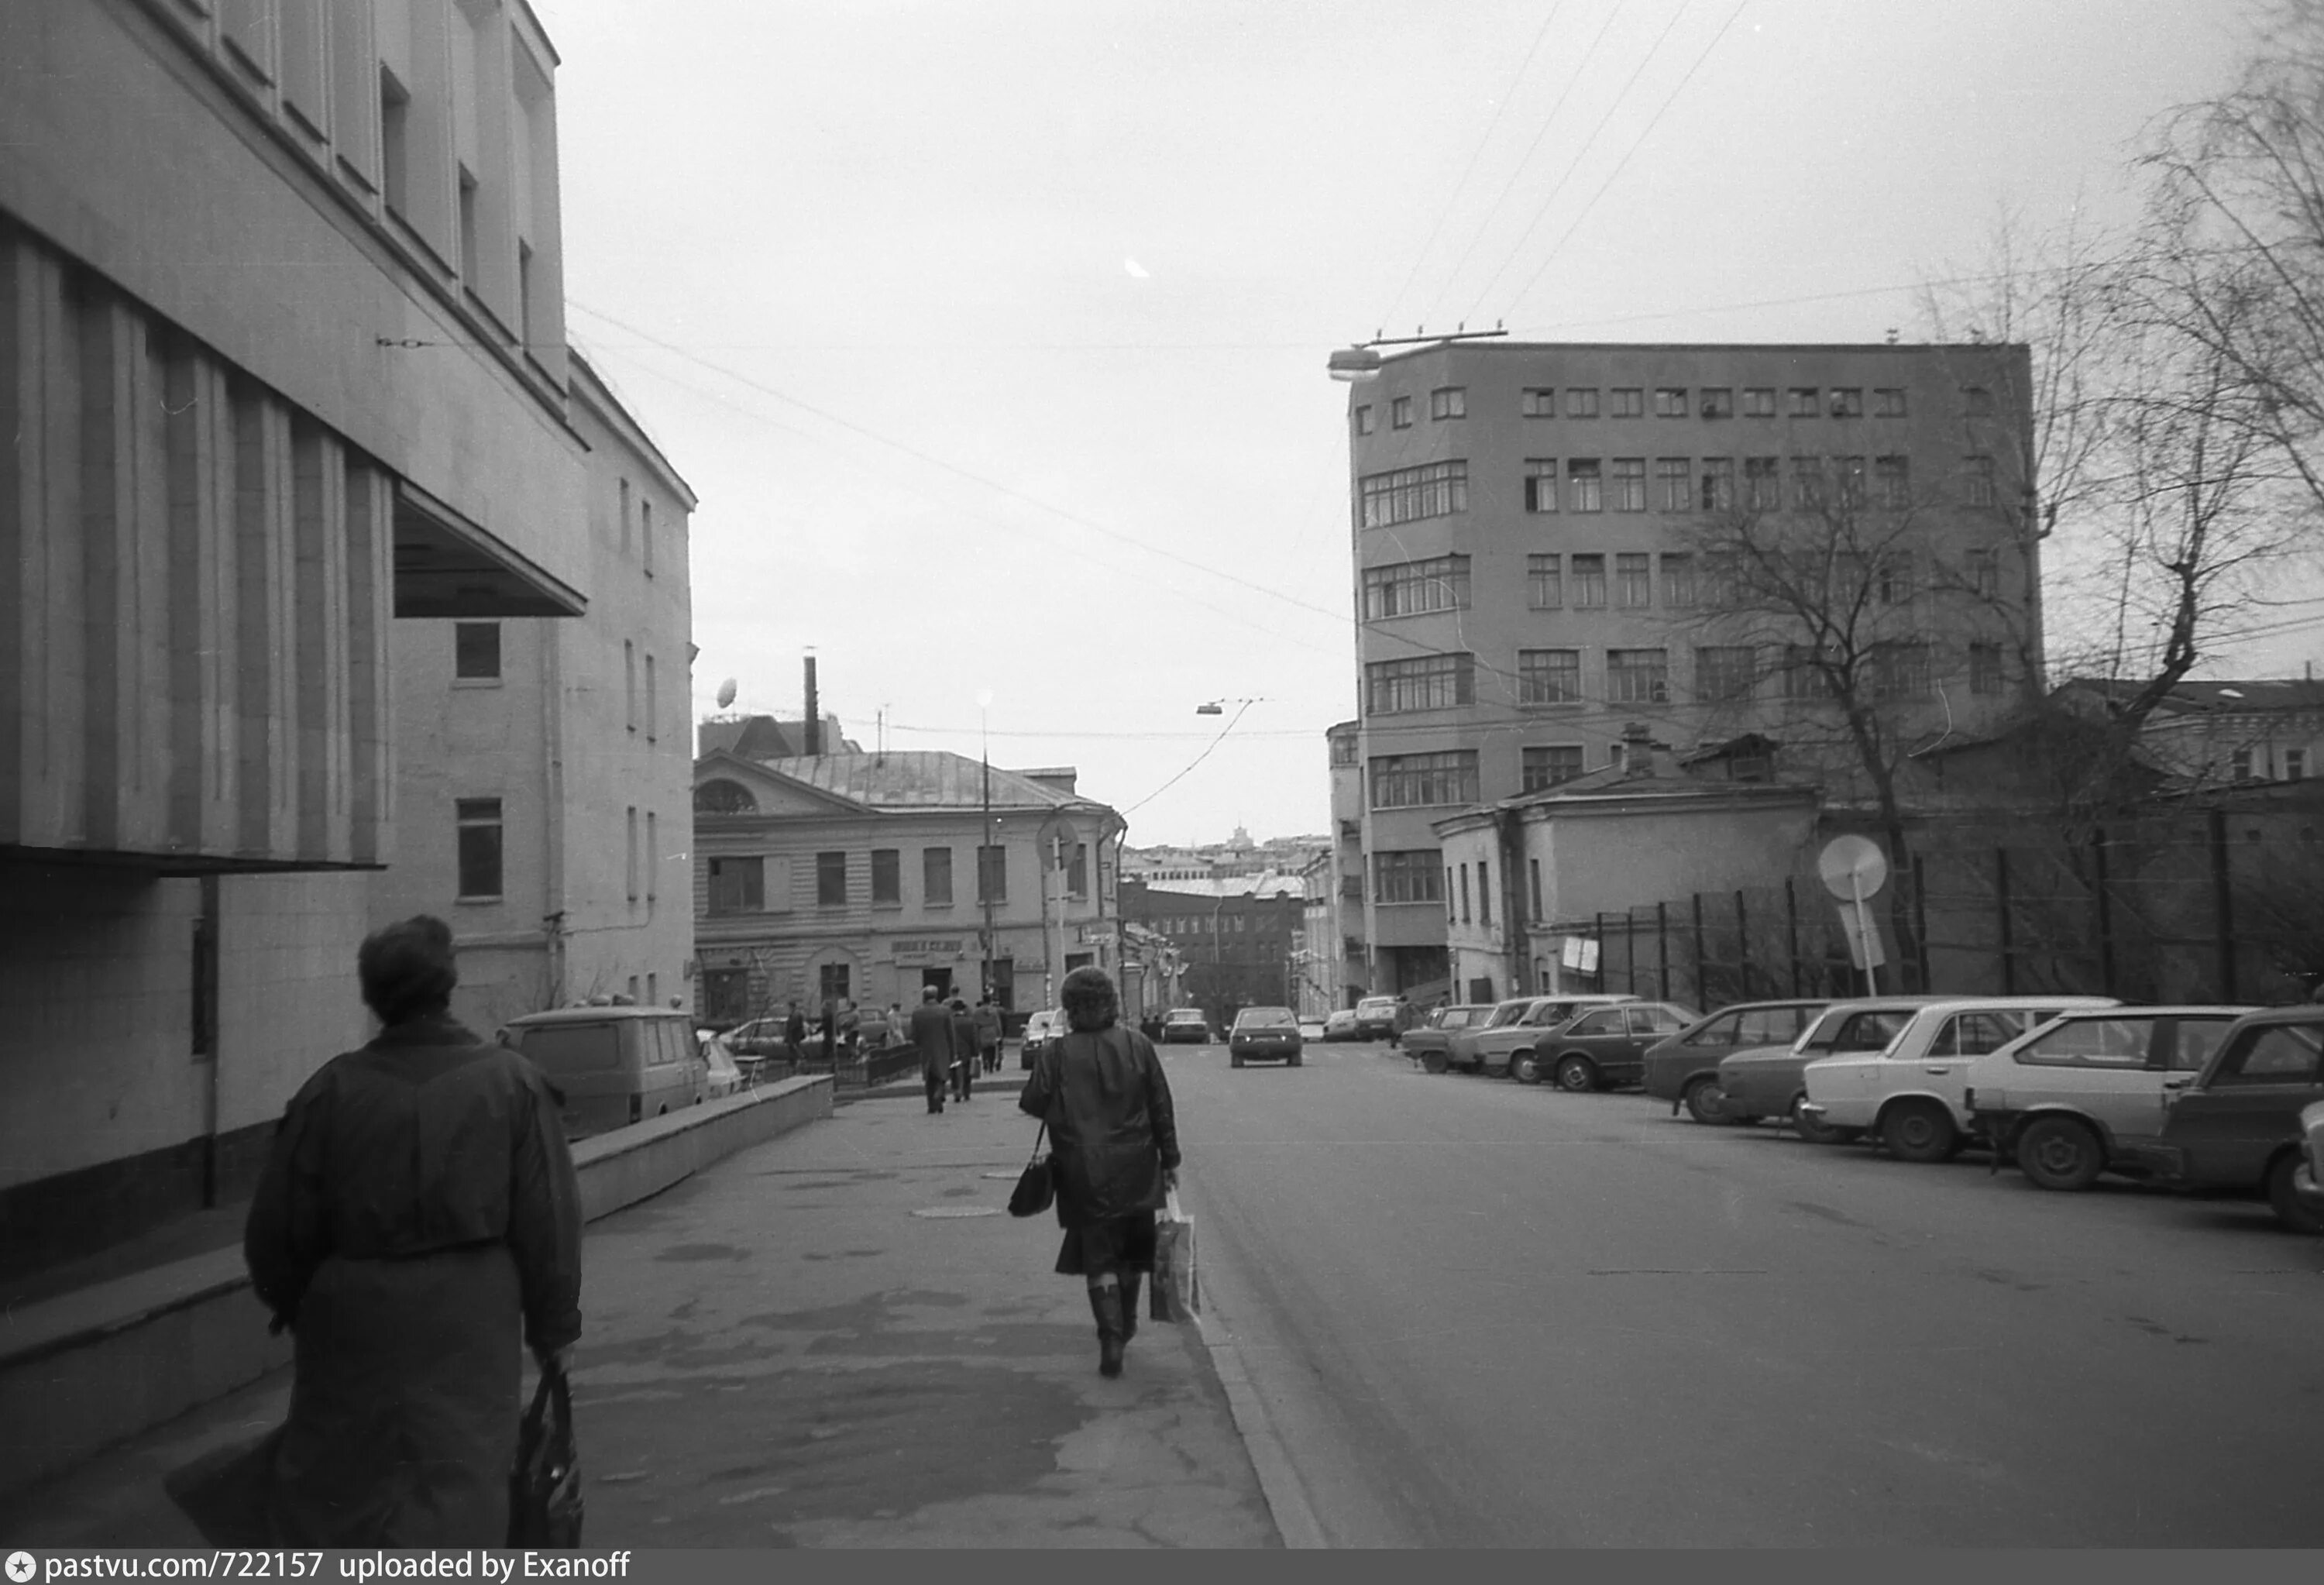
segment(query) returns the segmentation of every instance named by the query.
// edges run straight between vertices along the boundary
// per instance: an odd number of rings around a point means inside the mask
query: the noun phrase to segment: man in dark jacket
[[[971,1016],[974,1024],[982,1071],[988,1074],[999,1072],[1003,1029],[1000,1011],[989,992],[979,1000]]]
[[[950,1011],[937,1001],[936,987],[924,985],[921,1003],[912,1012],[908,1025],[908,1037],[919,1055],[930,1114],[941,1113],[944,1108],[945,1089],[952,1059],[953,1045]]]
[[[788,1009],[784,1027],[785,1055],[795,1069],[804,1059],[807,1026],[797,1001],[793,1000],[788,1003]]]
[[[956,995],[950,1002],[951,1030],[954,1046],[954,1087],[955,1098],[964,1102],[970,1098],[973,1079],[980,1060],[975,1027],[964,1000]]]

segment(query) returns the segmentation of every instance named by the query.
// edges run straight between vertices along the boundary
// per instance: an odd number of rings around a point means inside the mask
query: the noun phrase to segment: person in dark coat
[[[980,1059],[975,1027],[964,1000],[956,995],[949,1003],[954,1052],[953,1075],[955,1098],[964,1103],[970,1097],[973,1082]]]
[[[915,1009],[908,1022],[908,1038],[919,1055],[930,1114],[942,1113],[953,1051],[950,1011],[938,1001],[935,986],[923,986],[921,1005]]]
[[[564,1368],[580,1331],[580,1195],[554,1092],[540,1070],[515,1052],[480,1038],[448,1016],[456,972],[450,932],[443,921],[424,915],[385,926],[364,941],[356,959],[363,996],[384,1026],[367,1046],[333,1058],[297,1092],[278,1127],[245,1228],[245,1254],[256,1293],[295,1340],[290,1412],[272,1454],[268,1519],[277,1544],[318,1547],[502,1547],[509,1537],[509,1485],[521,1407],[520,1335],[546,1368]]]
[[[1147,1037],[1119,1025],[1119,999],[1111,980],[1101,970],[1084,966],[1066,975],[1060,996],[1070,1030],[1039,1055],[1019,1097],[1019,1110],[1046,1121],[1056,1168],[1057,1217],[1065,1230],[1054,1269],[1085,1278],[1101,1343],[1101,1374],[1119,1376],[1125,1345],[1134,1334],[1140,1284],[1153,1269],[1156,1242],[1155,1212],[1175,1186],[1181,1161],[1171,1092],[1158,1056]]]
[[[999,1072],[1003,1029],[1001,1013],[988,992],[979,1002],[972,1013],[977,1037],[982,1070],[988,1074]]]
[[[795,1070],[804,1061],[807,1024],[797,1001],[793,1000],[788,1003],[788,1009],[784,1027],[784,1038],[787,1057]]]
[[[837,1006],[835,999],[827,998],[822,1002],[819,1021],[820,1055],[823,1065],[827,1069],[835,1066],[837,1033]]]

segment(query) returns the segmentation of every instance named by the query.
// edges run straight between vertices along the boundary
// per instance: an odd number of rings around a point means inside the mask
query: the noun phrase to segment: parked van
[[[576,1139],[702,1102],[708,1089],[707,1068],[688,1015],[680,1010],[632,1006],[568,1008],[512,1019],[505,1033],[509,1043],[541,1069],[565,1098],[562,1116],[567,1138]]]

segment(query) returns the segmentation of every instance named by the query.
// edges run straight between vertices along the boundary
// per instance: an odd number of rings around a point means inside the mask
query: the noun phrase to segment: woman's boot
[[[1132,1340],[1137,1335],[1142,1274],[1126,1269],[1120,1275],[1120,1290],[1122,1323],[1121,1330],[1124,1344]]]
[[[1088,1289],[1092,1312],[1096,1321],[1101,1345],[1100,1374],[1108,1378],[1117,1377],[1121,1373],[1124,1339],[1120,1288],[1111,1284]]]

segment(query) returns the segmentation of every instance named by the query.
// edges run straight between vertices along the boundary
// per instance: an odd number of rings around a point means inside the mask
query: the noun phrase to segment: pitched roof
[[[2158,714],[2184,714],[2197,713],[2237,714],[2324,709],[2324,680],[2293,678],[2290,679],[2183,679],[2168,691],[2157,706]],[[2090,691],[2113,703],[2127,702],[2145,685],[2133,679],[2071,678],[2060,687]]]
[[[749,760],[762,760],[804,753],[806,721],[782,719],[766,714],[736,718],[706,720],[697,723],[696,757],[724,749]],[[844,737],[838,716],[825,713],[823,730],[825,745],[848,752],[860,752],[860,745]]]
[[[890,751],[884,753],[847,752],[813,756],[747,757],[786,778],[871,807],[905,809],[950,808],[979,809],[985,802],[982,762],[944,751]],[[997,808],[1102,807],[1090,799],[1062,792],[1013,771],[993,766],[991,770],[991,803]]]

